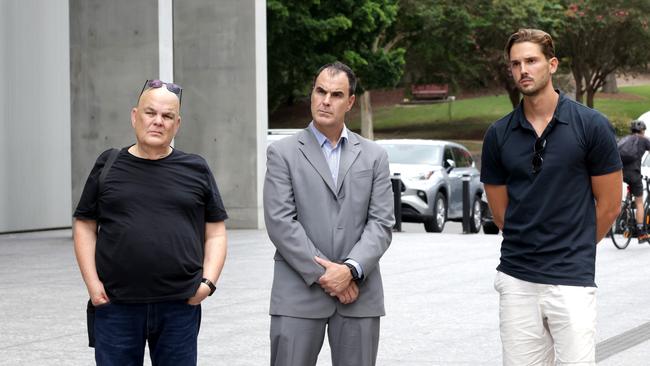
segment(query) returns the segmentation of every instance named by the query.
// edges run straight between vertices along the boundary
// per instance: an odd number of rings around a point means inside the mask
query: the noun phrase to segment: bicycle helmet
[[[641,133],[646,130],[646,126],[644,122],[640,120],[633,120],[632,122],[631,120],[630,126],[632,133]]]

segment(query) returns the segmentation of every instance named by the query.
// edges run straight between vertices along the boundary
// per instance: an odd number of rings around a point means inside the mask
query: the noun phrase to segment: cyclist
[[[624,182],[628,184],[635,200],[636,210],[637,236],[639,243],[646,242],[650,242],[650,237],[644,222],[643,197],[643,184],[641,172],[641,160],[645,151],[650,151],[650,140],[644,136],[646,126],[644,122],[639,120],[632,120],[630,126],[631,134],[622,138],[618,144],[619,150],[623,164],[623,170]]]

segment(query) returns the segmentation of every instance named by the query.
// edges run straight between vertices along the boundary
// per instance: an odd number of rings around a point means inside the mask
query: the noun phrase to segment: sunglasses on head
[[[543,159],[542,154],[545,149],[547,143],[546,138],[537,138],[535,142],[533,152],[534,152],[532,160],[532,170],[533,174],[537,174],[542,169]]]
[[[152,89],[159,88],[164,85],[168,90],[178,96],[179,100],[179,106],[182,99],[182,90],[183,90],[181,86],[177,84],[164,82],[160,80],[156,79],[151,80],[146,80],[146,81],[142,89],[140,94],[139,99],[146,89]]]

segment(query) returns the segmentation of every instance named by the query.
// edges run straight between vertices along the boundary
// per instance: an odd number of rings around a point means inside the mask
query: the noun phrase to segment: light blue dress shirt
[[[335,187],[337,183],[339,169],[341,149],[343,144],[347,142],[348,137],[347,128],[344,127],[338,141],[337,141],[336,145],[332,145],[328,138],[317,129],[311,121],[309,128],[315,136],[323,153],[330,170]]]
[[[331,173],[335,187],[337,184],[340,161],[340,157],[343,144],[347,143],[348,137],[348,129],[344,126],[340,137],[336,144],[332,145],[328,138],[317,129],[312,121],[309,125],[309,128],[316,138],[323,153]],[[359,278],[363,278],[363,270],[360,264],[349,257],[345,262],[353,265],[357,271]]]

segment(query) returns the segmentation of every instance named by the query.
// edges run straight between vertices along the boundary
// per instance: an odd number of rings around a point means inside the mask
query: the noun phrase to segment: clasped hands
[[[333,297],[337,297],[342,304],[350,304],[357,300],[359,293],[358,285],[352,280],[352,275],[349,268],[345,265],[332,262],[328,260],[316,256],[315,261],[325,268],[325,272],[317,281],[326,293]]]

